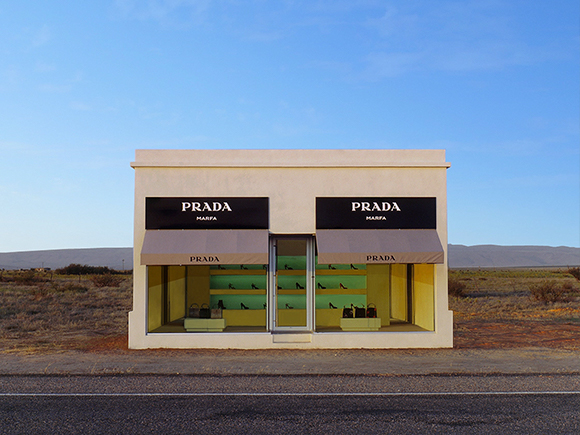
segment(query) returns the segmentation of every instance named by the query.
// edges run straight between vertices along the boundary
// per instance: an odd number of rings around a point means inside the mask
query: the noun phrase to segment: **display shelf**
[[[266,289],[210,289],[210,295],[266,295]]]
[[[303,276],[307,273],[306,272],[305,270],[291,270],[281,269],[276,272],[279,275],[290,276],[294,275],[299,276]]]
[[[216,275],[214,276],[223,275],[237,276],[246,275],[266,275],[268,270],[258,269],[241,270],[239,269],[210,269],[210,275]]]
[[[346,289],[334,288],[332,289],[316,289],[316,294],[319,295],[334,295],[332,294],[341,295],[351,295],[349,294],[358,295],[366,295],[367,291],[366,288],[356,289]]]
[[[300,295],[304,295],[306,294],[306,290],[304,289],[278,289],[277,292],[279,294],[289,294]]]
[[[366,269],[360,270],[336,270],[320,269],[316,269],[316,275],[320,276],[331,275],[347,276],[350,275],[366,275],[367,273]]]
[[[366,268],[366,264],[351,264],[357,269],[353,269],[350,264],[330,264],[332,265],[324,264],[318,264],[317,262],[316,267],[316,271],[323,270],[338,270],[344,272],[342,271],[355,270],[365,270]]]

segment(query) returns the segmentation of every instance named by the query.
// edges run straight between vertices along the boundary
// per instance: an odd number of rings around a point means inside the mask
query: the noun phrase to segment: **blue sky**
[[[578,0],[532,1],[526,0],[433,1],[249,0],[90,0],[81,2],[52,0],[35,2],[0,1],[0,252],[68,248],[132,246],[134,149],[247,148],[444,148],[452,165],[448,172],[449,243],[464,244],[580,246],[580,6]]]

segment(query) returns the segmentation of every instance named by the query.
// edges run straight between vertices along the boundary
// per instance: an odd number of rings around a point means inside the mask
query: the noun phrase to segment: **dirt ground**
[[[450,277],[465,284],[465,294],[461,297],[449,296],[449,307],[454,313],[454,349],[502,349],[541,348],[580,351],[580,283],[564,270],[467,270],[450,272]],[[37,353],[66,350],[94,353],[103,352],[130,353],[127,347],[127,311],[131,308],[132,290],[131,278],[127,276],[118,288],[98,288],[88,279],[69,278],[25,285],[17,282],[3,282],[0,287],[0,353]],[[547,303],[535,300],[530,295],[530,285],[552,280],[568,290],[561,301]]]

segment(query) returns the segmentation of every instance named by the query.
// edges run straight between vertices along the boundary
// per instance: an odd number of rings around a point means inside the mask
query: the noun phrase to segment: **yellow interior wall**
[[[226,319],[226,326],[251,326],[262,327],[266,328],[266,310],[237,310],[227,309],[222,311],[223,319]]]
[[[392,318],[404,321],[408,321],[407,316],[407,264],[393,264],[391,267],[391,316]]]
[[[386,264],[368,264],[366,269],[367,273],[367,303],[373,303],[376,305],[377,313],[377,317],[381,318],[381,326],[388,326],[390,323],[390,318],[391,316],[389,304],[389,272],[390,266]]]
[[[210,266],[187,266],[187,303],[188,307],[193,303],[199,304],[200,308],[202,304],[210,304]]]
[[[186,268],[182,266],[168,266],[168,288],[169,310],[169,321],[173,321],[185,316],[185,295],[186,287],[185,276]]]
[[[162,266],[149,266],[148,270],[148,330],[149,332],[161,326],[162,322],[163,302]]]
[[[306,326],[306,309],[284,309],[282,310],[278,310],[278,326],[282,327],[291,326]]]
[[[316,309],[316,327],[339,327],[340,323],[340,319],[342,318],[342,309]]]
[[[415,264],[413,275],[413,307],[414,319],[413,323],[427,330],[434,331],[434,271],[435,269],[433,264]]]

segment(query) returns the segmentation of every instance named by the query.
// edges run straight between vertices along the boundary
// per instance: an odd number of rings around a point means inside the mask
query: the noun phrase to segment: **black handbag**
[[[354,317],[357,318],[365,318],[366,316],[366,311],[363,305],[362,307],[355,306],[354,309]]]
[[[351,307],[348,307],[344,306],[342,314],[343,319],[344,318],[352,318],[354,317],[353,313],[353,309],[351,305]]]
[[[207,319],[211,318],[211,310],[208,304],[202,304],[202,305],[199,311],[200,315],[199,316],[200,318]]]
[[[198,304],[194,303],[189,307],[189,317],[192,318],[200,318],[200,309]]]
[[[368,318],[375,318],[377,317],[377,313],[376,306],[374,303],[370,303],[367,305],[366,316]]]

